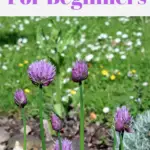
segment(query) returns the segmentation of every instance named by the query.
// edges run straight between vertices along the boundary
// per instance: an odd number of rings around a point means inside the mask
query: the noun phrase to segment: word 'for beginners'
[[[53,0],[46,0],[48,5],[52,5],[52,4],[56,5],[57,4],[61,4],[66,5],[71,4],[71,9],[75,10],[79,10],[81,9],[83,5],[88,5],[92,4],[99,5],[99,4],[106,5],[117,5],[115,4],[122,5],[132,5],[133,3],[133,1],[134,1],[134,5],[135,3],[135,1],[136,1],[137,4],[142,5],[146,4],[147,0]],[[32,5],[36,5],[38,4],[38,0],[20,0],[20,3],[23,5],[27,5],[31,4]],[[14,3],[19,1],[17,0],[8,0],[8,4],[10,5],[14,5],[17,3]]]

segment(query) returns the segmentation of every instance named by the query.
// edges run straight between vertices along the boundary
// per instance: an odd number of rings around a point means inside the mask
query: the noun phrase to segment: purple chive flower
[[[21,107],[24,107],[27,103],[27,99],[25,94],[23,90],[19,89],[21,90],[17,90],[14,95],[14,99],[16,104]]]
[[[88,76],[88,67],[86,63],[87,62],[81,61],[76,61],[76,62],[72,70],[72,80],[75,82],[81,82],[81,81],[86,79]]]
[[[50,63],[47,62],[43,60],[39,61],[37,61],[31,64],[28,69],[28,73],[29,77],[33,83],[34,84],[38,85],[47,86],[53,81],[56,74],[56,70],[54,66]]]
[[[72,142],[69,140],[65,139],[63,140],[62,141],[62,150],[73,150],[72,146]],[[54,147],[54,150],[60,150],[59,147],[59,141],[57,140]]]
[[[62,122],[60,118],[55,114],[53,113],[51,116],[51,122],[53,130],[58,131],[60,131],[62,128]]]
[[[125,107],[127,106],[122,106],[121,108],[117,108],[117,110],[115,116],[115,127],[116,131],[121,132],[125,132],[123,131],[130,132],[131,132],[130,123],[131,125],[131,117],[127,108]]]

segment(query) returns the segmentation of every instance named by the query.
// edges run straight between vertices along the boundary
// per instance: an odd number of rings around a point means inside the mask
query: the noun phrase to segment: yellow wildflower
[[[25,91],[25,93],[29,94],[31,91],[28,89],[23,90]]]
[[[133,69],[132,71],[131,69],[132,74],[135,74],[136,72],[137,71]]]
[[[121,72],[119,71],[118,70],[117,75],[121,75]]]
[[[109,75],[108,71],[106,70],[102,70],[101,73],[102,75],[107,76]]]
[[[23,64],[21,63],[18,64],[19,67],[23,67]]]
[[[24,64],[28,64],[30,62],[28,60],[24,60]]]
[[[37,59],[40,59],[40,56],[37,56]]]
[[[111,75],[110,78],[111,80],[115,80],[116,78],[116,76],[115,75]]]
[[[103,69],[105,67],[102,65],[100,65],[100,68]]]
[[[70,92],[73,96],[74,94],[75,96],[76,92],[75,90],[71,90]]]

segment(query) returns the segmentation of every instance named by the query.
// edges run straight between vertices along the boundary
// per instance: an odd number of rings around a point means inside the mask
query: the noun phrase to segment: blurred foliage
[[[131,112],[134,116],[143,111],[148,109],[150,105],[149,96],[150,89],[149,85],[144,85],[145,82],[150,84],[150,68],[150,57],[149,59],[150,52],[149,48],[150,34],[150,17],[78,17],[1,17],[0,20],[0,101],[0,113],[13,113],[17,112],[17,108],[14,104],[13,95],[16,89],[19,88],[27,89],[28,104],[26,110],[30,116],[36,116],[38,112],[37,102],[39,89],[31,83],[31,82],[28,78],[27,69],[30,63],[37,60],[45,59],[52,62],[55,65],[60,76],[60,96],[66,115],[71,108],[74,108],[78,112],[79,104],[79,97],[78,84],[71,82],[71,72],[69,70],[76,59],[85,59],[89,66],[89,77],[84,83],[84,93],[86,117],[88,118],[91,112],[95,112],[97,116],[97,120],[101,122],[108,121],[112,122],[112,116],[117,106],[126,105],[130,108]],[[56,80],[49,86],[44,88],[45,115],[47,114],[55,107],[59,111],[60,106],[56,98],[57,84]],[[108,106],[110,110],[107,114],[102,109]],[[103,70],[108,70],[108,77],[102,74]],[[135,70],[131,77],[127,74],[133,70]],[[89,55],[93,55],[91,59],[89,59]],[[111,74],[115,76],[115,78],[111,78]]]

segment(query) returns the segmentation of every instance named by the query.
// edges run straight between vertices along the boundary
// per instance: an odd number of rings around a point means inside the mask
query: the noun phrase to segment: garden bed
[[[98,123],[91,123],[86,125],[85,132],[85,147],[89,150],[111,150],[112,148],[112,140],[110,136],[110,132],[108,128],[105,126]],[[22,121],[20,121],[14,117],[13,116],[7,117],[2,117],[1,115],[0,120],[0,131],[5,130],[6,132],[5,137],[1,137],[4,134],[0,134],[0,141],[1,139],[0,149],[2,150],[6,148],[8,150],[14,147],[17,140],[23,147],[23,134],[21,131],[22,127],[23,129]],[[62,137],[65,138],[72,140],[74,144],[73,143],[74,150],[79,150],[79,121],[78,117],[74,116],[73,118],[69,117],[64,120],[65,123],[63,128],[61,132]],[[41,147],[40,135],[39,120],[37,119],[32,118],[27,121],[27,129],[29,132],[27,137],[28,141],[27,144],[29,148],[37,148]],[[53,136],[49,134],[46,139],[47,139],[47,149],[51,147],[53,144],[57,136]]]

